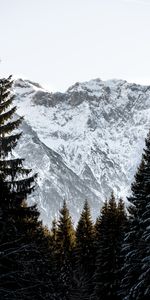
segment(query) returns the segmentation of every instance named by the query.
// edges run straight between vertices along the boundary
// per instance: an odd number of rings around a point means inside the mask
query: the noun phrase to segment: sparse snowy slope
[[[130,84],[125,81],[117,80],[103,81],[97,79],[82,83],[77,83],[66,91],[66,93],[49,93],[37,84],[19,79],[15,81],[14,90],[16,96],[15,100],[18,108],[17,114],[26,116],[23,128],[25,134],[17,148],[16,152],[28,158],[28,163],[39,175],[38,183],[39,187],[37,193],[36,199],[42,212],[42,218],[47,222],[57,212],[64,198],[66,198],[75,220],[77,220],[85,198],[88,198],[92,206],[94,215],[99,212],[99,207],[104,199],[109,196],[112,190],[119,196],[124,196],[129,192],[136,168],[140,161],[145,138],[150,126],[150,86],[142,86],[134,84]]]

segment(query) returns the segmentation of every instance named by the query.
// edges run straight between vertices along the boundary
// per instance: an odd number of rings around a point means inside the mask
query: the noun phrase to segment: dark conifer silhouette
[[[132,185],[132,195],[128,199],[130,203],[129,210],[130,216],[129,221],[129,225],[125,239],[123,249],[124,260],[125,259],[122,278],[121,289],[121,293],[122,299],[137,299],[135,300],[148,299],[150,296],[150,267],[149,267],[150,231],[149,232],[150,224],[149,212],[150,204],[150,150],[150,133],[149,133],[146,140],[146,148],[143,155],[141,163],[135,176],[135,181]]]
[[[41,237],[44,239],[43,231],[41,228],[41,224],[38,220],[39,214],[35,206],[27,207],[26,203],[27,195],[31,193],[35,187],[35,179],[36,175],[30,175],[31,171],[23,167],[23,159],[17,158],[13,158],[12,152],[22,134],[16,131],[23,118],[16,118],[15,113],[16,109],[13,105],[13,97],[11,90],[13,82],[11,76],[9,78],[0,80],[0,299],[37,299],[37,294],[40,297],[41,292],[46,283],[40,280],[39,269],[41,267],[40,276],[42,271],[42,267],[45,263],[40,254],[42,252]]]
[[[94,228],[91,216],[90,208],[87,200],[86,199],[79,221],[77,225],[76,234],[76,266],[74,274],[74,286],[72,292],[71,298],[74,299],[81,299],[85,300],[89,298],[92,291],[92,278],[94,270],[95,257],[94,240]]]
[[[60,294],[60,299],[69,299],[69,293],[72,285],[73,271],[73,256],[75,244],[75,232],[72,223],[71,217],[69,211],[67,207],[66,201],[64,201],[63,206],[60,211],[60,214],[57,226],[57,271],[59,284]]]
[[[119,284],[119,276],[121,261],[121,245],[123,238],[125,220],[126,220],[124,208],[122,201],[120,199],[118,206],[117,206],[114,195],[112,193],[110,200],[104,204],[103,209],[102,207],[101,215],[98,219],[96,225],[96,246],[97,250],[96,263],[96,269],[95,274],[93,279],[94,283],[94,288],[93,299],[97,300],[100,299],[104,300],[111,299],[120,299],[117,295]]]

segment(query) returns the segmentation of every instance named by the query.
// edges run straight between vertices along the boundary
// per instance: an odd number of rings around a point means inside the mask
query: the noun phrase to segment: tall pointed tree
[[[76,232],[76,248],[78,264],[80,266],[82,266],[85,271],[91,271],[91,268],[93,268],[94,252],[93,254],[94,248],[94,226],[92,220],[90,209],[87,199],[84,204],[83,210],[80,217],[79,221],[77,225]]]
[[[21,123],[23,118],[15,118],[14,114],[17,108],[13,104],[13,99],[14,97],[11,92],[11,88],[13,83],[11,76],[7,79],[1,79],[0,82],[0,181],[3,186],[3,191],[5,188],[5,196],[3,193],[3,197],[1,201],[1,210],[10,209],[21,207],[22,203],[29,193],[31,193],[34,188],[35,176],[29,176],[30,170],[23,167],[23,159],[18,159],[12,158],[11,154],[18,141],[22,134],[18,132],[17,133],[13,131],[18,128]],[[7,192],[9,193],[9,197],[7,197]],[[24,176],[25,174],[26,178]]]
[[[89,205],[87,200],[86,199],[76,230],[76,267],[74,275],[74,287],[72,291],[72,295],[71,299],[89,299],[86,297],[90,297],[90,294],[92,290],[92,278],[94,270],[95,257],[94,240],[94,228],[93,224]]]
[[[21,133],[17,131],[18,127],[22,122],[22,118],[16,118],[15,114],[16,108],[13,104],[14,97],[12,94],[11,90],[13,82],[11,75],[9,78],[0,80],[0,299],[37,299],[38,296],[43,288],[43,282],[39,281],[38,272],[38,266],[34,262],[41,262],[41,246],[39,247],[37,241],[41,230],[41,235],[43,235],[40,222],[38,220],[39,214],[35,206],[31,207],[27,207],[25,200],[30,193],[35,189],[35,179],[36,175],[30,175],[31,170],[23,167],[23,159],[13,157],[12,152],[18,141],[21,136]]]
[[[98,249],[101,236],[101,230],[102,216],[105,215],[106,215],[108,208],[108,204],[107,199],[104,203],[100,212],[100,214],[97,218],[95,224],[95,242],[94,240],[96,252],[97,254],[97,249]]]
[[[117,206],[115,198],[113,192],[109,201],[105,203],[102,209],[101,214],[99,218],[99,222],[97,224],[97,230],[96,237],[97,235],[96,246],[97,250],[96,261],[96,269],[94,277],[94,286],[95,286],[93,295],[93,299],[96,300],[103,299],[101,300],[114,299],[120,299],[117,295],[119,284],[119,279],[121,247],[121,243],[123,239],[124,227],[123,225],[125,221],[125,213],[123,204],[120,199],[118,206]]]
[[[123,252],[125,259],[121,287],[121,294],[123,299],[130,299],[135,300],[148,299],[150,296],[150,269],[149,265],[150,243],[150,234],[149,230],[150,226],[150,215],[149,211],[150,205],[150,143],[150,133],[149,133],[146,140],[146,147],[143,154],[141,163],[139,167],[135,176],[135,180],[131,187],[132,195],[128,199],[130,203],[129,210],[130,215],[129,222],[129,227],[125,239],[123,248]]]
[[[60,292],[60,299],[69,299],[69,294],[71,287],[72,283],[73,269],[73,256],[75,244],[75,233],[72,222],[70,214],[67,206],[66,201],[64,201],[63,206],[60,211],[60,214],[57,226],[57,254],[58,276]]]

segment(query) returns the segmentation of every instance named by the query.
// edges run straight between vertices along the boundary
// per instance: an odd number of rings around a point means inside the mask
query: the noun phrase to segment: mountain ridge
[[[35,200],[45,209],[42,217],[46,223],[50,219],[58,212],[64,198],[68,201],[68,205],[76,222],[86,197],[90,202],[94,216],[95,218],[102,203],[110,194],[113,189],[118,197],[122,196],[125,200],[126,195],[130,192],[130,185],[133,180],[136,169],[140,161],[145,139],[149,129],[150,119],[149,115],[150,109],[150,86],[143,86],[122,80],[114,80],[104,81],[96,79],[81,83],[77,83],[72,86],[64,93],[51,93],[43,89],[40,85],[29,80],[23,80],[19,79],[14,82],[15,103],[17,106],[17,114],[25,116],[25,123],[36,133],[39,142],[36,148],[45,146],[59,156],[54,165],[53,170],[48,170],[48,181],[46,185],[48,191],[48,185],[55,185],[54,191],[49,193],[49,200],[48,195],[44,201],[44,183],[40,188],[40,200]],[[47,161],[47,165],[51,165],[52,154],[47,156],[46,152],[46,148],[42,147],[43,155]],[[36,172],[38,168],[38,160],[34,163],[34,154],[29,164]],[[63,168],[61,162],[64,163],[67,175],[63,181]],[[32,137],[33,132],[30,136],[33,144],[31,147],[33,152],[35,147]],[[29,151],[26,145],[25,156],[28,158]],[[61,181],[61,189],[65,191],[63,194],[58,188]],[[42,178],[45,173],[40,170]],[[27,136],[26,130],[23,128],[25,136]],[[57,177],[54,171],[55,167],[57,170]],[[67,181],[67,176],[70,176],[70,181]],[[53,207],[51,213],[47,212]],[[16,155],[20,151],[16,149]],[[71,195],[71,189],[74,191]],[[57,187],[57,179],[59,183]]]

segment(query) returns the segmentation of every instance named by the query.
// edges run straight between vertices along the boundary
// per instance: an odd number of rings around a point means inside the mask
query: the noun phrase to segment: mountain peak
[[[64,198],[68,200],[69,206],[73,215],[77,219],[85,199],[89,199],[95,216],[99,206],[106,197],[108,198],[113,189],[118,196],[124,197],[129,193],[136,169],[140,161],[145,138],[149,129],[150,119],[150,86],[144,86],[128,83],[123,80],[114,80],[103,81],[100,79],[95,79],[89,81],[75,84],[68,89],[66,93],[50,93],[30,81],[17,81],[14,86],[14,91],[16,95],[16,104],[18,108],[17,114],[25,116],[25,121],[36,134],[39,140],[32,138],[33,133],[29,134],[25,128],[25,135],[23,140],[17,151],[23,153],[28,158],[29,166],[39,173],[39,205],[45,213],[42,215],[48,216],[48,206],[50,212],[56,213]],[[36,148],[36,156],[34,152]]]

